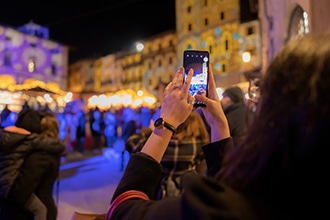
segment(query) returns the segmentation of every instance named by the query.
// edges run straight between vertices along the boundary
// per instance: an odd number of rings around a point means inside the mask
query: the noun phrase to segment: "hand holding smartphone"
[[[208,79],[209,57],[209,52],[207,51],[191,50],[185,50],[183,54],[183,65],[185,69],[185,74],[184,78],[185,80],[187,76],[190,69],[192,68],[194,71],[193,77],[190,85],[189,92],[193,96],[198,93],[202,90],[206,91],[206,95],[208,95]],[[206,107],[205,103],[200,102],[196,100],[195,101],[193,105],[195,106],[193,107]]]

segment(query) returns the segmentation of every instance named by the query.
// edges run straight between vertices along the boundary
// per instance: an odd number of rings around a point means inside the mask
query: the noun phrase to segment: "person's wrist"
[[[222,123],[214,123],[210,125],[211,131],[211,140],[212,142],[217,141],[230,137],[230,133],[228,124]]]
[[[177,132],[176,127],[167,120],[162,117],[158,118],[154,123],[154,129],[166,129],[172,132],[173,134]]]

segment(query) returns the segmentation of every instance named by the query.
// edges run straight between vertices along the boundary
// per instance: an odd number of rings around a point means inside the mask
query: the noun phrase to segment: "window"
[[[188,31],[191,31],[192,29],[192,24],[188,24]]]
[[[204,0],[204,6],[206,7],[208,4],[208,0]]]
[[[172,57],[169,57],[169,64],[172,64],[173,62],[173,61]]]
[[[220,20],[224,20],[225,16],[224,12],[220,12]]]
[[[205,18],[204,21],[205,26],[209,25],[208,24],[208,18]]]
[[[4,66],[11,67],[12,63],[11,62],[12,56],[12,52],[9,50],[5,50],[4,53]]]
[[[32,56],[31,56],[28,61],[28,71],[31,73],[35,71],[36,65],[36,57]]]
[[[151,75],[148,79],[148,85],[151,86],[152,85],[153,77]]]
[[[52,75],[56,75],[56,65],[57,64],[53,63],[51,65],[51,73]]]
[[[187,13],[190,14],[192,8],[193,7],[189,6],[187,8]]]
[[[212,54],[212,45],[209,45],[209,49],[208,49],[210,54]]]
[[[254,34],[254,28],[252,27],[248,27],[247,30],[247,35],[251,35]]]

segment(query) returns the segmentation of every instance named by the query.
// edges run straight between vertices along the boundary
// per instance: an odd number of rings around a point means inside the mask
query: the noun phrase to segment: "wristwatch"
[[[158,118],[154,123],[154,127],[157,128],[165,128],[171,131],[173,132],[171,133],[176,133],[177,131],[177,129],[172,125],[167,122],[162,118]]]

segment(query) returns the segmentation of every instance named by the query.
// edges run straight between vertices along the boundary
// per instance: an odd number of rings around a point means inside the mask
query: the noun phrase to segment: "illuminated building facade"
[[[326,0],[266,0],[259,0],[259,15],[261,19],[262,39],[262,58],[263,70],[265,70],[273,58],[282,48],[288,41],[302,36],[307,33],[316,33],[330,31],[330,26],[329,24],[330,14],[327,9],[330,8],[330,1]]]
[[[68,82],[69,90],[79,96],[83,95],[85,98],[94,94],[113,94],[121,90],[132,90],[136,92],[140,90],[153,95],[158,98],[161,97],[164,86],[170,82],[177,68],[177,58],[176,54],[177,42],[176,34],[174,30],[170,30],[141,41],[144,47],[141,51],[134,49],[126,51],[122,51],[95,59],[87,59],[76,62],[69,67],[69,73]]]
[[[257,11],[249,12],[251,14],[246,19],[242,19],[241,5],[239,0],[222,1],[216,0],[180,0],[176,2],[176,30],[165,32],[139,42],[144,45],[143,50],[120,51],[120,52],[106,56],[94,61],[94,63],[84,65],[79,62],[88,62],[91,60],[79,61],[70,67],[69,76],[69,89],[72,90],[79,88],[73,84],[80,82],[74,79],[82,79],[86,82],[79,85],[87,85],[86,80],[90,80],[88,71],[100,74],[94,74],[94,91],[98,93],[115,92],[122,89],[147,90],[161,100],[163,88],[172,78],[176,70],[182,63],[182,53],[184,49],[190,49],[209,50],[211,57],[211,64],[213,67],[218,86],[227,86],[233,84],[239,83],[246,80],[243,76],[243,71],[250,68],[261,65],[261,55],[260,24],[257,18]],[[244,52],[248,52],[250,56],[248,63],[243,63],[242,56]],[[80,86],[81,89],[73,92],[85,92],[89,86]],[[83,69],[83,67],[89,67],[89,70]],[[102,87],[98,87],[100,80]],[[79,74],[84,77],[78,77]]]
[[[97,68],[92,64],[82,65],[78,68],[70,69],[70,78],[78,74],[82,75],[81,80],[89,80],[85,84],[94,86],[80,86],[80,92],[93,87],[95,92],[106,93],[131,88],[135,90],[145,89],[152,93],[160,100],[164,86],[168,83],[178,67],[182,64],[182,58],[183,50],[190,49],[209,50],[211,62],[217,86],[224,87],[248,81],[244,73],[256,69],[260,70],[259,75],[263,73],[271,60],[288,41],[310,32],[320,32],[329,30],[328,20],[330,15],[327,11],[330,6],[330,1],[326,0],[196,0],[176,0],[176,31],[164,33],[142,41],[145,48],[141,51],[134,50],[128,51],[123,51],[100,58],[97,62]],[[69,80],[73,83],[69,85],[70,89],[75,87],[76,80]],[[93,74],[96,70],[98,70],[98,74]]]
[[[206,50],[210,52],[210,64],[213,70],[217,86],[224,87],[246,81],[244,77],[243,72],[247,70],[261,65],[261,52],[260,29],[260,24],[257,18],[257,10],[253,10],[253,8],[249,6],[248,1],[232,0],[182,0],[176,2],[176,28],[178,39],[178,45],[177,49],[178,63],[182,63],[182,58],[183,50],[189,49]],[[243,52],[247,52],[251,55],[248,63],[243,62],[242,58]]]
[[[11,92],[15,92],[15,100],[23,99],[29,99],[27,98],[22,98],[19,91],[14,91],[13,87],[7,87],[10,86],[17,86],[14,88],[21,88],[25,90],[31,89],[33,85],[37,84],[44,89],[49,89],[50,91],[62,93],[67,87],[68,48],[65,46],[52,40],[48,39],[48,29],[31,22],[19,28],[19,31],[11,27],[0,25],[0,79],[11,79],[12,83],[10,84],[2,83],[1,88],[2,94],[6,93],[5,100],[0,95],[0,111],[5,104],[11,105]],[[15,106],[12,106],[14,110],[19,110],[21,103],[15,102]],[[20,87],[23,83],[25,87]],[[31,34],[36,34],[36,36]]]
[[[67,82],[68,51],[65,46],[51,40],[20,32],[13,28],[0,25],[0,74],[9,74],[14,77],[17,83],[20,84],[24,82],[24,80],[31,78],[46,82],[53,82],[58,84],[63,90],[67,90]]]

